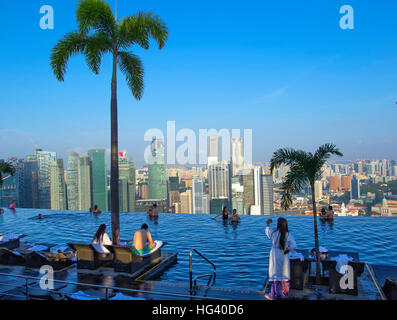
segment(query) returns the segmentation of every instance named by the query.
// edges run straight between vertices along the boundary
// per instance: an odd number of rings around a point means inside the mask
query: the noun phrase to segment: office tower
[[[359,200],[360,198],[360,182],[357,176],[355,175],[354,175],[351,181],[351,199]]]
[[[143,200],[148,199],[149,199],[149,186],[146,180],[145,180],[138,182],[138,194],[139,198]]]
[[[244,164],[243,147],[242,138],[233,138],[231,142],[231,160],[232,176],[239,175],[237,174],[241,174],[244,169]]]
[[[192,193],[193,209],[193,213],[205,213],[204,202],[203,203],[204,187],[204,182],[202,179],[198,178],[194,177],[196,178],[193,178],[192,187]]]
[[[315,195],[316,200],[318,200],[322,198],[323,194],[323,190],[322,186],[323,186],[321,181],[315,181],[314,187]]]
[[[68,162],[66,178],[67,190],[68,210],[79,210],[79,185],[78,170],[79,156],[75,151],[70,151],[68,157]]]
[[[341,179],[341,188],[346,190],[350,190],[351,188],[351,176],[342,176]]]
[[[149,199],[163,200],[167,199],[167,188],[166,169],[164,159],[164,145],[162,140],[154,138],[151,143],[151,155],[149,159],[149,168],[148,172],[149,180]]]
[[[244,214],[244,189],[242,180],[242,176],[236,176],[231,179],[231,191],[232,205],[232,209],[236,209],[237,213],[240,215]]]
[[[189,189],[184,192],[180,194],[181,212],[182,213],[186,213],[190,214],[193,213],[192,206],[192,191],[193,190]]]
[[[244,190],[244,214],[251,214],[251,206],[255,205],[254,190],[254,176],[252,168],[248,173],[243,175],[242,178]]]
[[[50,183],[50,166],[56,159],[56,152],[44,151],[40,149],[36,149],[36,155],[38,162],[38,196],[39,208],[44,209],[51,209]]]
[[[251,207],[250,210],[250,214],[253,215],[260,215],[262,211],[262,180],[261,182],[262,175],[262,171],[261,167],[253,167],[253,189],[254,203]]]
[[[396,177],[397,175],[397,167],[395,164],[392,168],[392,176]]]
[[[229,198],[229,167],[227,163],[220,163],[218,164],[209,165],[208,172],[209,194],[211,199],[223,197]]]
[[[339,177],[337,176],[330,176],[329,179],[329,191],[332,192],[339,191]]]
[[[88,210],[93,207],[92,202],[91,169],[91,159],[86,155],[80,155],[78,161],[78,198],[79,210]]]
[[[67,210],[66,195],[66,188],[64,176],[64,164],[62,159],[58,159],[50,164],[50,191],[51,209],[56,210]]]
[[[25,208],[38,208],[38,162],[36,156],[32,155],[28,155],[24,160],[23,173],[23,181],[24,179],[23,185],[24,185],[22,206]]]
[[[122,194],[123,195],[122,202],[120,202],[120,212],[135,212],[135,201],[136,201],[135,197],[136,185],[135,164],[132,158],[125,156],[125,153],[119,153],[119,176],[120,182],[119,186],[121,186]]]
[[[263,214],[267,215],[271,215],[274,213],[273,194],[273,177],[271,173],[269,172],[265,172],[265,174],[262,174],[262,210]]]
[[[225,197],[221,197],[223,198],[219,198],[211,199],[210,202],[210,213],[213,214],[218,214],[222,213],[223,209],[225,206],[228,207],[229,201],[229,199]]]
[[[173,176],[169,177],[168,184],[169,193],[170,192],[175,191],[179,191],[180,187],[180,180],[178,174],[175,176]]]
[[[92,193],[93,205],[97,205],[101,211],[108,211],[108,203],[107,190],[106,188],[107,184],[106,175],[107,177],[106,162],[106,150],[102,149],[95,149],[87,151],[91,161],[91,177]]]
[[[203,213],[208,214],[210,213],[210,198],[208,194],[203,194],[203,198],[202,196],[203,202]]]
[[[208,166],[212,165],[216,165],[222,161],[221,152],[220,140],[221,136],[210,136],[208,137],[207,146],[208,150],[207,152],[208,162]]]

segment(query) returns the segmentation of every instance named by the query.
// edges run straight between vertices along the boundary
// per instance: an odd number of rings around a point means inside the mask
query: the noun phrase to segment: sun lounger
[[[38,252],[34,251],[29,254],[25,256],[26,262],[26,266],[30,268],[40,268],[44,265],[50,265],[55,271],[59,271],[69,267],[75,263],[74,259],[69,259],[63,254],[58,253],[54,253]]]
[[[25,265],[26,263],[26,259],[23,254],[17,251],[13,251],[6,248],[0,248],[0,264],[7,265]]]
[[[67,245],[76,251],[77,259],[77,268],[82,269],[87,269],[94,270],[102,266],[112,264],[113,256],[109,254],[104,254],[97,251],[95,249],[91,244],[73,243],[67,243]]]
[[[10,249],[14,249],[19,247],[20,245],[20,239],[24,237],[26,237],[26,235],[22,234],[18,234],[8,233],[6,234],[1,234],[0,237],[0,247],[2,247]]]
[[[153,265],[161,261],[161,248],[167,243],[163,242],[159,248],[151,253],[143,256],[138,255],[132,250],[131,246],[125,246],[107,245],[105,246],[108,250],[114,254],[114,262],[113,260],[114,267],[115,272],[123,272],[133,274],[140,270]]]
[[[307,250],[295,250],[295,256],[290,255],[289,259],[290,263],[290,272],[291,276],[290,283],[290,288],[293,289],[299,290],[303,290],[305,279],[305,273],[306,273],[308,269],[309,263],[307,259]]]

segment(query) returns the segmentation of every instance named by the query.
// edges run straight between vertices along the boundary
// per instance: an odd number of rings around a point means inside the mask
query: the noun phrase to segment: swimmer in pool
[[[13,200],[11,204],[9,206],[10,211],[11,210],[15,210],[16,206],[16,200]]]
[[[220,216],[222,215],[222,219],[224,220],[228,220],[229,213],[228,213],[226,205],[223,209],[222,213],[219,214],[212,219],[215,219]]]

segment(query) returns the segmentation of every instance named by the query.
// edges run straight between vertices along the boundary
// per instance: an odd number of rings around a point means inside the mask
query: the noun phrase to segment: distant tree
[[[282,184],[281,191],[282,189],[281,205],[284,210],[288,210],[292,203],[293,194],[301,191],[309,182],[311,190],[313,210],[315,247],[317,254],[319,251],[319,246],[317,220],[317,213],[314,183],[321,178],[322,168],[331,155],[344,156],[334,144],[325,144],[320,146],[314,154],[307,152],[290,148],[283,148],[274,152],[271,162],[271,172],[282,165],[287,165],[289,170]],[[316,283],[321,284],[320,265],[320,258],[318,253],[316,259]]]
[[[102,59],[105,54],[110,54],[112,58],[111,103],[110,109],[111,127],[111,211],[112,239],[114,244],[120,244],[119,205],[119,195],[118,184],[119,178],[118,155],[117,75],[118,68],[122,72],[131,91],[133,96],[138,100],[142,99],[144,83],[143,81],[144,73],[143,65],[139,57],[133,53],[128,51],[131,47],[136,45],[144,49],[149,49],[150,39],[154,39],[160,49],[164,47],[168,37],[168,29],[163,21],[157,16],[150,12],[142,12],[117,20],[108,4],[102,0],[80,0],[77,5],[77,18],[78,30],[66,34],[54,47],[51,56],[51,66],[56,77],[60,81],[64,81],[68,61],[70,57],[79,54],[84,54],[89,67],[95,74],[99,74]]]
[[[4,174],[8,174],[12,176],[15,174],[15,169],[13,165],[9,162],[0,162],[0,185],[2,185],[4,181]]]

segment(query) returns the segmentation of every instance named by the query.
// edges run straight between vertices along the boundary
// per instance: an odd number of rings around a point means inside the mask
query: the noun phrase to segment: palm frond
[[[81,33],[86,34],[93,29],[97,31],[105,33],[112,37],[116,36],[115,35],[116,27],[116,23],[115,18],[111,9],[108,3],[102,0],[79,0],[76,13],[77,17],[78,28]]]
[[[64,76],[66,72],[67,66],[68,61],[70,57],[79,53],[84,53],[86,48],[87,41],[85,36],[76,31],[76,32],[67,33],[64,38],[59,41],[53,49],[50,59],[51,66],[53,71],[55,75],[59,81],[64,81]]]
[[[118,52],[118,62],[120,69],[125,76],[127,83],[131,90],[134,97],[138,100],[142,98],[144,86],[144,82],[143,79],[144,75],[144,71],[142,63],[139,57],[129,52]]]
[[[102,56],[106,53],[111,52],[112,48],[112,43],[110,38],[109,40],[109,36],[102,32],[98,32],[91,36],[87,37],[85,49],[85,54],[87,63],[90,68],[95,74],[99,74],[100,64],[101,66]]]
[[[148,50],[150,38],[154,39],[157,43],[159,49],[162,49],[168,39],[168,29],[165,23],[160,18],[160,17],[150,12],[139,12],[139,13],[122,19],[119,24],[119,46],[122,48],[127,49],[130,45],[137,44],[143,48]]]
[[[292,203],[292,195],[300,191],[306,184],[309,180],[306,171],[301,167],[297,165],[291,167],[284,180],[281,187],[282,193],[281,201],[281,205],[284,210],[288,210]]]
[[[275,169],[284,164],[285,165],[291,167],[298,164],[302,166],[304,166],[306,162],[307,163],[310,158],[308,154],[305,152],[300,150],[296,150],[292,148],[281,148],[274,152],[273,156],[271,160],[271,171],[272,173]]]
[[[0,162],[0,186],[3,182],[3,174],[9,174],[12,176],[15,174],[16,170],[12,164],[8,162]]]
[[[328,143],[319,147],[315,153],[313,157],[313,166],[315,167],[316,175],[316,179],[320,177],[321,175],[321,170],[324,165],[331,155],[343,156],[342,152],[336,147],[336,145],[329,143]]]

